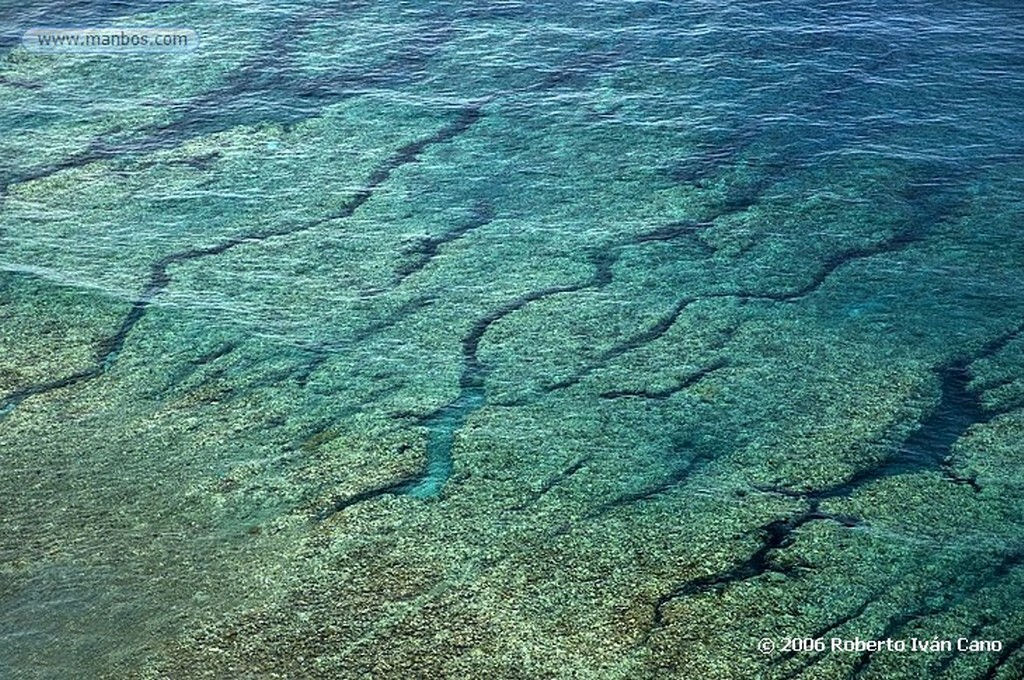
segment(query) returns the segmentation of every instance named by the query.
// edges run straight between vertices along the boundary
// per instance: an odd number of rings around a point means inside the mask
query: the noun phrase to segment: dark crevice
[[[781,490],[784,494],[809,501],[811,505],[807,517],[822,516],[817,507],[824,500],[849,496],[862,486],[887,477],[933,470],[942,471],[952,482],[968,484],[977,491],[981,489],[974,480],[955,477],[947,464],[953,445],[971,426],[989,421],[995,415],[982,410],[978,395],[967,390],[970,379],[968,366],[973,362],[998,352],[1009,342],[1020,334],[1024,325],[989,342],[977,355],[956,360],[938,369],[941,391],[939,401],[929,415],[895,453],[878,466],[862,470],[844,482],[834,486],[806,493]],[[951,601],[936,607],[923,607],[905,614],[890,621],[881,637],[889,637],[911,621],[943,611],[960,601],[976,588],[972,586]],[[993,571],[991,580],[1002,577],[1024,562],[1024,550],[1008,553]],[[859,678],[870,664],[871,654],[865,653],[859,657],[851,672],[851,678]],[[850,526],[855,519],[832,517]]]
[[[611,348],[602,354],[601,359],[603,363],[621,356],[658,339],[674,326],[682,313],[689,305],[696,301],[695,298],[684,298],[676,303],[670,311],[649,328],[629,338],[625,342]]]
[[[418,481],[418,476],[399,480],[383,486],[373,488],[353,495],[335,499],[332,504],[316,513],[313,517],[314,522],[321,522],[359,503],[390,495],[403,495]]]
[[[702,145],[696,153],[692,153],[685,158],[676,161],[663,171],[668,178],[677,183],[687,185],[697,185],[716,175],[722,168],[734,163],[739,156],[756,138],[755,131],[751,127],[741,133],[734,134],[732,138]]]
[[[0,406],[0,418],[6,416],[27,398],[55,390],[66,388],[92,379],[99,376],[103,371],[99,367],[95,366],[65,377],[19,389],[8,395]]]
[[[454,466],[452,452],[456,435],[462,429],[470,415],[481,408],[486,404],[486,394],[482,383],[478,384],[461,384],[458,397],[433,413],[418,420],[418,424],[427,429],[426,456],[426,464],[422,473],[413,484],[401,491],[416,498],[427,499],[438,495],[450,477]]]
[[[664,615],[665,607],[675,600],[710,592],[721,592],[733,584],[753,579],[771,572],[789,575],[795,573],[791,567],[781,567],[773,563],[772,555],[775,551],[788,547],[794,539],[794,533],[809,522],[826,520],[839,522],[845,527],[856,521],[819,512],[813,504],[808,510],[793,517],[774,521],[757,530],[762,536],[761,545],[749,558],[722,572],[683,583],[658,597],[654,602],[652,621],[644,639],[645,643],[654,631],[665,624]]]
[[[611,284],[614,278],[613,271],[614,267],[621,255],[620,247],[615,246],[593,249],[588,255],[591,264],[594,268],[594,273],[592,278],[590,287],[597,289],[601,289]]]
[[[1022,322],[1004,333],[995,337],[991,340],[983,345],[979,352],[972,357],[971,362],[990,358],[1000,353],[1010,344],[1024,336],[1024,322]]]
[[[480,343],[492,325],[532,303],[553,296],[605,285],[610,281],[610,270],[615,257],[606,250],[593,254],[594,272],[589,280],[580,283],[551,286],[521,295],[477,320],[462,340],[462,370],[459,381],[459,395],[451,402],[429,415],[418,418],[419,425],[428,428],[427,472],[408,493],[425,498],[436,495],[443,487],[453,467],[452,450],[455,435],[472,413],[486,405],[485,383],[489,369],[479,358]]]
[[[204,172],[210,170],[213,166],[214,162],[218,160],[224,155],[218,149],[210,152],[196,156],[179,159],[172,159],[166,162],[172,165],[183,165]]]
[[[633,245],[640,245],[655,242],[662,242],[673,241],[681,238],[694,239],[704,230],[713,225],[713,220],[701,222],[685,221],[671,223],[645,233],[639,234],[629,242]],[[714,218],[718,219],[727,213],[723,212]],[[704,248],[710,248],[698,240]]]
[[[565,469],[547,479],[537,491],[531,494],[529,498],[513,507],[512,510],[519,511],[524,510],[538,501],[546,495],[557,486],[565,482],[588,465],[593,458],[590,456],[586,456],[576,461]]]
[[[305,361],[299,364],[296,368],[292,378],[297,386],[305,388],[314,374],[329,360],[330,353],[326,348],[317,346],[302,349],[304,353],[307,357]]]
[[[665,624],[664,608],[675,599],[711,592],[720,592],[735,583],[758,577],[769,572],[791,575],[793,568],[783,569],[771,563],[771,553],[792,544],[794,531],[811,521],[822,520],[834,521],[848,527],[859,526],[859,520],[823,513],[817,509],[817,503],[812,503],[808,510],[792,518],[773,522],[759,529],[763,537],[761,547],[747,560],[723,572],[684,583],[658,598],[655,603],[653,620],[643,640],[646,644],[654,632]],[[1011,574],[1024,563],[1024,548],[1007,551],[990,569],[947,572],[947,577],[919,595],[920,605],[889,619],[877,639],[893,638],[911,622],[949,612],[959,606],[981,589],[990,586]],[[807,636],[813,638],[821,638],[863,615],[877,597],[877,592],[851,611]],[[1005,646],[985,678],[994,678],[1009,658],[1024,648],[1024,636]],[[873,652],[865,652],[859,656],[849,672],[850,679],[860,678],[867,670],[873,658]],[[816,654],[803,660],[800,666],[780,677],[796,678],[828,655]],[[984,614],[968,634],[968,638],[999,620]],[[946,657],[939,665],[935,677],[949,667],[957,657]],[[779,665],[794,658],[797,654],[786,654],[772,663]]]
[[[585,456],[577,461],[561,472],[547,480],[537,492],[535,499],[542,497],[552,490],[556,486],[564,482],[581,470],[590,462],[591,456]]]
[[[428,450],[428,467],[446,476],[451,470],[451,437],[462,425],[471,413],[486,404],[485,382],[489,369],[480,360],[478,354],[481,340],[493,324],[539,300],[557,295],[604,287],[612,281],[612,269],[619,256],[620,249],[631,242],[590,251],[590,259],[594,270],[589,280],[580,283],[552,286],[522,295],[477,320],[462,341],[462,353],[463,369],[459,379],[460,394],[454,401],[418,421],[437,438],[437,445],[432,452]],[[632,350],[659,337],[669,329],[692,299],[686,299],[676,304],[675,308],[652,327],[604,353],[600,361],[606,361]],[[443,480],[429,479],[435,493],[443,484]],[[583,378],[582,373],[563,386],[574,383]],[[670,237],[690,232],[680,228]],[[598,366],[594,365],[584,371],[585,374]],[[423,480],[420,488],[429,481]],[[559,387],[554,385],[549,391]]]
[[[528,293],[516,298],[476,321],[462,341],[462,354],[463,368],[459,382],[459,394],[454,400],[426,416],[411,414],[399,414],[395,417],[413,417],[418,425],[427,429],[426,463],[422,472],[413,478],[360,495],[353,500],[345,499],[342,503],[343,509],[355,503],[385,494],[401,494],[426,499],[437,496],[449,479],[453,468],[452,450],[455,437],[471,414],[486,405],[485,381],[488,368],[478,358],[479,345],[484,335],[492,324],[534,302],[549,296],[579,290],[588,285],[584,284],[553,286]]]
[[[414,256],[412,260],[398,268],[396,272],[396,285],[400,285],[408,277],[426,267],[437,255],[441,246],[461,238],[470,232],[485,226],[494,220],[495,214],[493,206],[490,202],[480,201],[474,205],[470,218],[456,228],[436,236],[426,237],[407,250],[406,254]]]
[[[226,342],[204,354],[190,361],[194,365],[204,365],[209,364],[233,352],[239,346],[234,342]]]
[[[421,154],[429,147],[448,142],[463,134],[483,116],[482,107],[485,102],[477,102],[460,110],[455,120],[428,137],[414,141],[402,147],[378,168],[372,172],[365,186],[368,190],[373,190],[388,179],[394,170],[402,166],[416,162]],[[365,202],[364,198],[359,204]]]
[[[535,291],[519,297],[478,320],[464,338],[462,342],[463,370],[460,380],[460,387],[475,386],[482,386],[488,369],[478,360],[479,345],[484,335],[491,326],[498,321],[532,303],[547,297],[570,292],[574,292],[587,288],[588,283],[553,286]]]
[[[609,243],[588,252],[588,258],[594,270],[590,281],[580,286],[568,287],[557,292],[571,292],[587,289],[603,289],[614,281],[613,271],[624,249],[650,243],[671,241],[682,238],[692,239],[701,231],[713,224],[714,220],[735,210],[727,206],[721,213],[711,220],[702,222],[690,221],[674,222],[633,236],[623,241]],[[544,391],[548,393],[576,385],[586,377],[609,362],[659,338],[671,328],[688,305],[695,302],[698,298],[684,298],[677,303],[670,312],[657,321],[654,325],[603,352],[593,361],[574,374],[560,381],[544,386]]]
[[[96,375],[101,374],[110,368],[123,348],[128,336],[143,316],[147,308],[160,289],[149,287],[146,293],[132,304],[131,308],[114,334],[103,340],[98,345],[97,357],[100,368]]]
[[[841,252],[825,259],[810,280],[797,288],[786,291],[768,291],[742,290],[731,292],[710,293],[705,296],[711,298],[734,297],[752,300],[764,300],[778,302],[792,302],[808,296],[818,290],[836,270],[855,261],[895,252],[905,249],[923,240],[924,234],[917,231],[911,231],[895,235],[893,238],[871,246],[856,248]]]
[[[570,61],[548,67],[539,65],[532,71],[542,78],[522,89],[526,92],[544,92],[554,89],[566,89],[575,93],[589,89],[591,82],[597,74],[624,58],[620,48],[607,48],[601,51],[587,51],[574,53]]]
[[[221,359],[230,355],[239,347],[238,343],[232,341],[221,344],[195,358],[186,360],[178,371],[168,378],[167,385],[168,389],[173,385],[180,386],[190,380],[188,390],[193,391],[201,387],[211,386],[224,377],[229,369]],[[196,375],[200,375],[198,381],[192,380]],[[222,385],[219,389],[227,389]]]
[[[771,562],[770,557],[771,553],[790,544],[792,532],[802,523],[798,518],[773,521],[759,530],[763,536],[760,547],[746,560],[722,572],[683,583],[658,597],[654,602],[652,623],[645,637],[649,637],[655,629],[662,627],[665,623],[664,612],[667,605],[676,600],[708,592],[720,591],[735,583],[752,579],[769,572],[779,570]]]
[[[737,121],[736,125],[728,129],[720,128],[707,135],[705,140],[698,143],[696,149],[683,158],[676,159],[660,171],[674,183],[701,187],[706,185],[712,180],[720,175],[723,169],[752,164],[742,157],[765,132],[765,127],[762,123],[747,121]],[[776,180],[792,167],[792,162],[765,164]],[[742,193],[746,194],[765,189],[762,182],[755,182],[752,188]]]
[[[813,632],[809,637],[816,638],[820,638],[849,623],[863,615],[869,606],[877,601],[877,593],[873,596],[868,598],[853,610],[837,619],[825,626]],[[790,658],[796,655],[794,651],[785,655]]]
[[[594,269],[591,281],[580,288],[603,289],[614,281],[614,267],[619,260],[624,249],[654,243],[671,241],[683,238],[693,240],[706,249],[696,236],[709,227],[718,219],[731,213],[746,209],[750,204],[741,202],[723,206],[717,215],[706,221],[680,221],[667,224],[633,236],[623,241],[610,243],[590,251],[588,257]],[[577,384],[596,370],[606,365],[611,361],[659,338],[671,328],[685,309],[699,298],[687,297],[682,299],[664,316],[648,329],[644,330],[603,352],[594,360],[572,375],[543,387],[545,392],[551,392],[571,387]],[[770,183],[767,179],[757,195]],[[708,297],[727,297],[723,293]]]
[[[693,386],[712,373],[728,366],[728,362],[724,357],[715,360],[686,377],[674,386],[660,390],[614,390],[603,392],[599,396],[605,399],[614,399],[628,397],[635,397],[656,400],[665,400],[680,392]]]
[[[862,487],[890,477],[934,471],[940,473],[951,483],[967,485],[977,492],[983,490],[975,479],[958,475],[951,465],[952,449],[958,440],[972,427],[986,423],[1005,411],[987,411],[981,406],[980,394],[970,389],[970,366],[979,360],[991,357],[1024,332],[1024,323],[984,344],[977,353],[956,359],[936,369],[940,387],[939,400],[911,435],[879,464],[861,469],[844,481],[832,486],[804,492],[778,488],[761,490],[774,492],[819,503],[824,500],[848,497]]]
[[[604,366],[609,362],[642,346],[656,340],[666,333],[676,322],[684,310],[691,304],[696,301],[696,298],[683,298],[671,310],[650,327],[601,353],[596,360],[586,365],[574,374],[562,380],[544,387],[545,392],[551,392],[573,386],[580,382],[594,371]]]
[[[880,464],[862,469],[842,483],[809,493],[806,497],[817,500],[847,497],[862,487],[895,476],[933,471],[940,472],[951,482],[969,485],[977,492],[980,488],[975,480],[956,476],[948,464],[952,446],[972,425],[986,421],[989,417],[981,411],[977,397],[966,390],[968,379],[965,365],[960,362],[940,369],[940,398],[928,416],[922,420],[917,430]]]
[[[877,639],[885,640],[889,638],[909,622],[939,612],[939,608],[921,607],[906,613],[889,621]],[[861,653],[852,667],[848,676],[852,680],[859,678],[866,672],[874,656],[874,652],[868,651]]]
[[[12,186],[19,184],[40,180],[65,171],[85,166],[108,157],[106,155],[92,151],[85,151],[65,158],[58,162],[38,167],[3,178],[3,183],[0,189],[0,195],[4,196],[8,195]]]
[[[711,219],[704,221],[677,221],[657,227],[649,231],[640,233],[618,242],[611,242],[589,251],[588,257],[595,271],[589,287],[597,290],[612,284],[614,267],[620,258],[624,249],[644,245],[649,243],[668,242],[680,239],[690,239],[703,249],[707,249],[706,245],[696,237],[704,230],[711,226],[715,220],[728,214],[733,211],[726,207]]]
[[[701,451],[671,472],[667,478],[658,483],[629,493],[623,494],[601,505],[590,515],[591,519],[601,516],[618,507],[640,503],[658,497],[682,486],[695,474],[716,457],[711,451]]]
[[[907,216],[904,227],[888,238],[871,245],[852,248],[826,257],[812,277],[803,285],[787,291],[772,291],[740,290],[731,292],[713,293],[704,296],[710,298],[729,297],[780,302],[790,302],[799,300],[817,291],[833,273],[844,266],[856,261],[902,251],[923,241],[936,225],[948,219],[963,202],[964,196],[958,193],[947,191],[945,186],[928,182],[912,182],[900,193],[912,213]],[[747,206],[726,206],[727,211],[741,210]],[[755,201],[766,187],[760,187],[754,197]]]

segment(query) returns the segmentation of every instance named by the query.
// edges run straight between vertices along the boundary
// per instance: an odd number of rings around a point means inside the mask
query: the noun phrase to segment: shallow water
[[[1024,457],[1024,202],[1024,6],[1008,1],[530,2],[231,2],[35,2],[0,5],[0,653],[0,677],[149,677],[1016,678],[1024,674],[1022,461]],[[188,27],[201,37],[196,50],[158,54],[38,54],[20,44],[29,27]],[[951,640],[936,652],[831,648],[832,640]],[[827,650],[786,651],[788,639],[824,639]],[[986,642],[982,652],[957,651],[958,638]]]

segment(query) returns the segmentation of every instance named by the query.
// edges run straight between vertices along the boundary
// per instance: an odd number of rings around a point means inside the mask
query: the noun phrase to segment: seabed
[[[982,39],[1022,49],[1018,8],[977,10],[974,26],[1009,26],[1007,34],[968,33],[957,56],[909,37],[884,56],[885,28],[866,27],[868,46],[789,10],[768,7],[618,6],[344,3],[344,8],[287,3],[274,10],[243,2],[148,3],[128,17],[101,3],[78,19],[98,25],[189,26],[202,35],[201,49],[170,55],[40,55],[11,44],[0,55],[0,677],[20,678],[765,678],[1024,678],[1024,335],[1021,81],[989,82],[1007,53],[981,49]],[[932,645],[926,653],[856,646],[856,641],[915,640]],[[24,31],[17,9],[0,9],[0,21]],[[746,41],[740,21],[764,27]]]

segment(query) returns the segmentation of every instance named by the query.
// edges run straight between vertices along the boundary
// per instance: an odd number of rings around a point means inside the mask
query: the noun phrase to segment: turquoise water
[[[42,2],[0,3],[0,678],[1024,678],[1024,504],[1024,201],[1024,5],[990,1],[600,2]],[[198,49],[157,54],[42,54],[21,43],[31,27],[184,27],[201,36]]]

